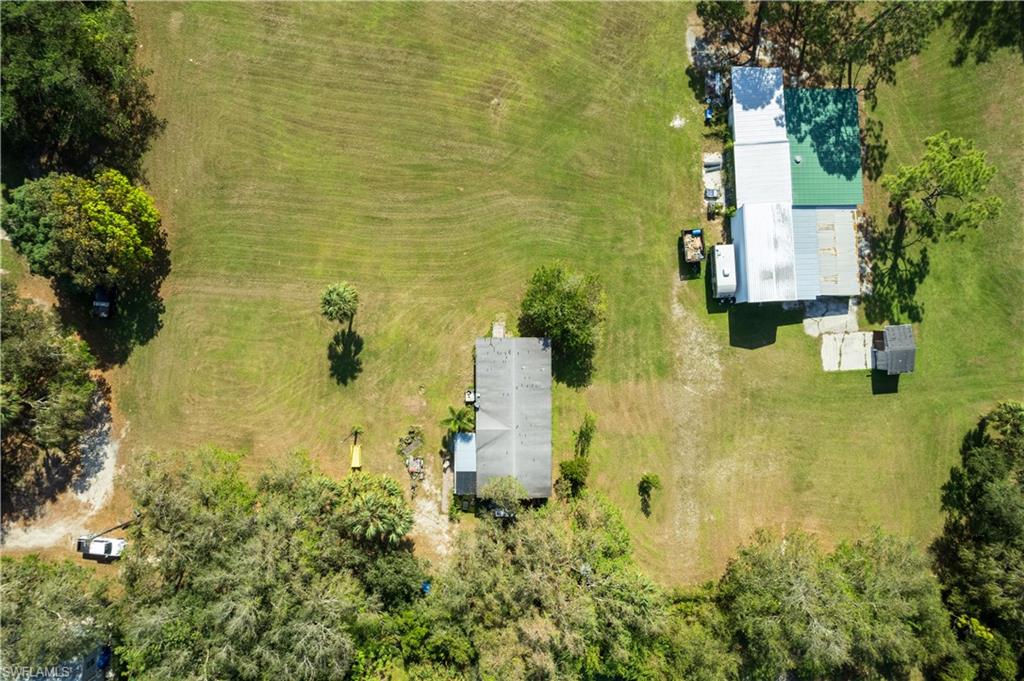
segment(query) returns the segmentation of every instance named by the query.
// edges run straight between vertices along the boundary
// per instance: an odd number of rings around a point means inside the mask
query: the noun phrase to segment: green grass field
[[[438,444],[438,420],[472,380],[471,345],[498,314],[513,319],[526,279],[535,267],[556,257],[601,274],[609,294],[609,319],[593,385],[581,391],[555,387],[555,454],[565,456],[582,412],[598,413],[594,483],[622,507],[645,567],[666,584],[713,577],[738,543],[761,525],[810,528],[831,540],[879,524],[925,541],[939,526],[938,494],[963,429],[995,399],[1022,393],[1021,143],[1019,65],[1006,58],[984,67],[950,68],[941,45],[904,71],[896,89],[881,95],[892,161],[914,157],[922,135],[945,127],[977,139],[1003,171],[997,186],[1009,209],[992,229],[934,249],[932,274],[924,286],[918,373],[901,382],[899,394],[874,396],[868,376],[823,374],[816,341],[791,324],[778,327],[775,343],[751,350],[729,345],[775,332],[749,316],[707,313],[703,281],[679,282],[675,247],[679,228],[699,220],[700,111],[684,76],[687,5],[597,4],[492,5],[283,3],[271,5],[139,3],[136,7],[144,62],[152,68],[158,110],[169,125],[148,156],[148,182],[164,214],[172,251],[162,330],[109,375],[121,413],[130,423],[128,448],[187,448],[210,443],[247,452],[256,471],[291,449],[306,449],[331,473],[345,470],[339,442],[355,422],[366,426],[364,457],[368,469],[401,474],[394,441],[412,423],[423,424]],[[357,284],[364,302],[354,324],[361,341],[332,367],[328,349],[334,330],[317,315],[319,290],[338,278]],[[650,519],[641,515],[635,485],[645,470],[662,476]],[[689,121],[679,130],[668,125],[677,113]]]

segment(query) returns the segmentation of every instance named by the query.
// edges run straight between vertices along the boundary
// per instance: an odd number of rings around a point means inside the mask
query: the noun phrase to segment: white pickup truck
[[[127,544],[126,540],[122,539],[112,539],[83,536],[78,538],[76,546],[79,553],[86,559],[91,559],[103,562],[110,562],[120,558]]]

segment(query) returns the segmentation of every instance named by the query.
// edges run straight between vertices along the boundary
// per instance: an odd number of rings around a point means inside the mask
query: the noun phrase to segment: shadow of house
[[[898,393],[900,376],[898,374],[890,376],[883,372],[879,371],[871,371],[871,386],[873,395],[894,394]]]
[[[755,349],[774,344],[777,339],[777,327],[802,323],[803,313],[801,309],[786,310],[781,304],[745,304],[730,306],[728,313],[730,346],[739,348]]]
[[[359,376],[363,370],[362,361],[360,357],[364,344],[363,338],[350,327],[349,329],[338,331],[328,345],[327,355],[331,377],[341,385],[346,385]]]
[[[706,272],[704,280],[706,312],[709,314],[719,314],[724,313],[730,310],[732,306],[724,299],[714,297],[713,270],[714,260],[709,258]]]

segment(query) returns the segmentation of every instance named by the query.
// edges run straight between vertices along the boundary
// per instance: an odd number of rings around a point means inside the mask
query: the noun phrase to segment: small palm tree
[[[475,416],[473,411],[470,407],[466,406],[459,408],[448,406],[448,414],[440,423],[446,430],[449,436],[459,433],[472,431],[475,425]]]
[[[359,295],[357,289],[348,282],[342,281],[328,286],[324,291],[321,297],[321,312],[326,319],[340,323],[351,322],[357,312],[359,301]]]

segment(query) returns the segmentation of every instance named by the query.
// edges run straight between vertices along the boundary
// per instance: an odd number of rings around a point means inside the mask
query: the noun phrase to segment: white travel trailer
[[[713,292],[714,298],[731,298],[735,296],[737,289],[737,279],[735,255],[735,250],[733,245],[718,244],[713,247],[713,261],[714,267]]]

